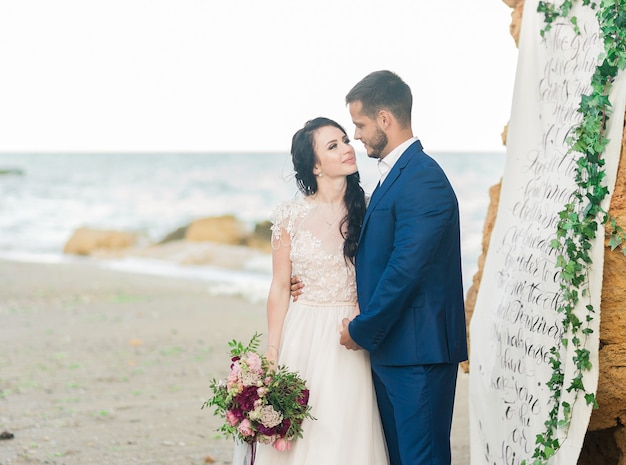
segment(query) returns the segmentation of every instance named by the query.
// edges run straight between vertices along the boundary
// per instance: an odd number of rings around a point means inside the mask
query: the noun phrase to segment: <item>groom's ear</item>
[[[380,109],[377,116],[377,121],[380,128],[384,130],[387,130],[391,124],[393,119],[393,115],[388,111],[384,109]]]

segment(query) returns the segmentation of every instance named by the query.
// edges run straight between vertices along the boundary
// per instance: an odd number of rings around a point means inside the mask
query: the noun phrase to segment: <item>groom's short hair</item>
[[[401,125],[405,127],[411,125],[412,94],[409,86],[396,74],[387,70],[383,70],[370,73],[353,87],[345,97],[346,105],[360,100],[362,107],[362,112],[370,118],[375,119],[379,111],[384,109],[392,113]]]

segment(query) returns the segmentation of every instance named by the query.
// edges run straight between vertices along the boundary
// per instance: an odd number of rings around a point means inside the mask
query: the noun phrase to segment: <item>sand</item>
[[[13,439],[0,439],[0,465],[29,464],[86,465],[166,464],[171,465],[229,464],[232,451],[231,441],[214,432],[220,421],[201,405],[210,396],[209,383],[211,379],[225,377],[228,367],[228,342],[234,338],[246,342],[256,331],[263,332],[265,328],[264,306],[235,298],[212,296],[202,281],[133,274],[99,268],[90,263],[54,264],[20,263],[0,260],[0,432],[12,433]],[[468,375],[460,371],[452,439],[454,465],[469,464],[467,393]]]

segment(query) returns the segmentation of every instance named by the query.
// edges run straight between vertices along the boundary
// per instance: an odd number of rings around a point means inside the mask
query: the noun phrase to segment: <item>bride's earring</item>
[[[322,177],[322,173],[320,172],[321,173],[317,174],[318,177]]]

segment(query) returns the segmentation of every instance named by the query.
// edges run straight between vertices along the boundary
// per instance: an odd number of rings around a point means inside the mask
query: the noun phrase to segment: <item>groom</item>
[[[340,343],[350,349],[364,348],[369,351],[375,388],[390,457],[391,465],[442,465],[451,463],[450,436],[458,363],[467,359],[467,353],[461,267],[459,214],[456,196],[446,176],[437,163],[424,153],[420,141],[413,136],[411,125],[412,94],[408,85],[391,71],[377,71],[368,75],[352,88],[345,98],[356,130],[354,137],[363,143],[369,157],[378,159],[381,179],[371,198],[363,223],[355,261],[360,314],[351,321],[343,320]]]

